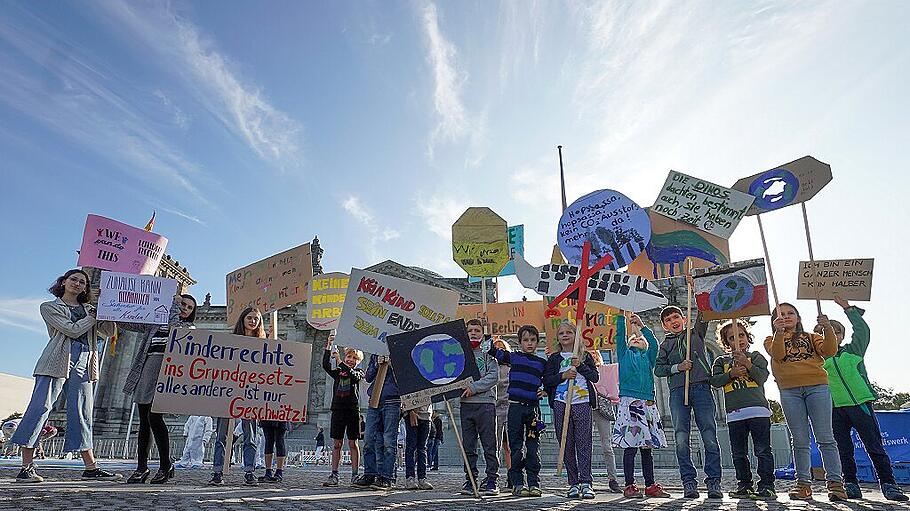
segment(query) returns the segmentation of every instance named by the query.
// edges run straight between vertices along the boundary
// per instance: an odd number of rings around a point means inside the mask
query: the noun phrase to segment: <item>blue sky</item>
[[[560,209],[555,145],[564,145],[569,200],[598,188],[613,188],[649,206],[671,168],[729,186],[740,177],[810,154],[832,165],[835,180],[808,204],[817,258],[875,257],[876,275],[868,316],[874,336],[867,363],[874,379],[903,389],[900,357],[893,357],[902,329],[904,256],[910,248],[898,219],[909,217],[899,164],[906,159],[910,49],[906,42],[907,2],[266,2],[98,2],[4,2],[0,21],[0,163],[6,191],[0,205],[0,236],[9,241],[0,258],[3,275],[0,291],[0,371],[28,376],[46,339],[37,309],[52,278],[74,265],[86,213],[97,213],[139,226],[157,209],[156,231],[170,238],[168,249],[200,282],[192,291],[222,304],[226,272],[320,235],[326,271],[345,271],[389,258],[449,275],[462,274],[451,260],[450,225],[468,205],[490,206],[512,224],[526,224],[526,259],[540,265],[549,257]],[[772,264],[783,299],[795,296],[797,262],[807,256],[798,207],[766,215]],[[733,259],[761,257],[756,223],[749,217],[731,238]],[[514,277],[501,281],[503,297],[518,300],[523,293]],[[799,304],[805,316],[814,316],[812,303]],[[832,317],[843,319],[832,303],[827,305]]]

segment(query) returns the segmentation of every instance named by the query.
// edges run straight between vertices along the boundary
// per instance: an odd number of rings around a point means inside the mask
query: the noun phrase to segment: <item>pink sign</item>
[[[168,241],[165,237],[105,217],[89,214],[87,218],[80,252],[77,264],[81,266],[99,268],[105,270],[144,275],[154,275],[157,270]]]

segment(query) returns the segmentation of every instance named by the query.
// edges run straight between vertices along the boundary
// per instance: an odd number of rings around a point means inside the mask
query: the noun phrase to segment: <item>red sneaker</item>
[[[669,493],[665,492],[660,484],[655,483],[645,489],[645,496],[652,498],[670,498],[671,496]]]
[[[640,490],[633,484],[625,487],[623,491],[623,496],[626,498],[642,498],[642,494]]]

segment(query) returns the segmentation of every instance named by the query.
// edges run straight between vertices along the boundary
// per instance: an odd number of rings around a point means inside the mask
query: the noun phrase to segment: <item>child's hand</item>
[[[773,321],[773,325],[776,331],[781,331],[785,329],[785,321],[782,317],[778,317]]]
[[[386,356],[378,356],[377,361],[378,364],[380,365],[389,363],[389,358]]]
[[[571,366],[564,372],[562,374],[563,379],[566,380],[572,379],[576,377],[577,375],[577,371],[575,366]]]
[[[840,295],[836,294],[835,294],[833,298],[836,304],[840,306],[844,309],[846,309],[850,307],[850,305],[848,301],[840,297]]]
[[[409,420],[410,424],[412,427],[416,427],[418,423],[418,416],[416,412],[412,410],[412,411],[409,412]]]
[[[642,321],[638,315],[633,313],[634,314],[631,314],[630,320],[631,324],[638,326],[640,328],[644,328],[643,322]]]
[[[678,364],[678,368],[680,372],[689,371],[692,367],[692,362],[688,359],[683,361]]]
[[[547,392],[542,389],[538,389],[537,394],[538,398],[542,398],[547,396]]]
[[[471,388],[472,387],[466,387],[461,397],[466,398],[468,398],[474,395],[474,393]]]
[[[730,376],[733,378],[742,378],[746,376],[748,372],[744,366],[739,365],[735,365],[730,371]]]
[[[574,367],[578,367],[580,365],[580,361],[578,357],[572,357],[571,361],[571,365]]]
[[[819,315],[817,319],[817,323],[823,327],[826,328],[830,327],[831,325],[829,318],[825,315]]]

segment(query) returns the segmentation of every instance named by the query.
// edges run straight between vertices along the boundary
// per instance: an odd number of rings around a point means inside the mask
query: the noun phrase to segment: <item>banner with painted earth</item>
[[[723,187],[701,179],[671,170],[651,210],[669,218],[692,225],[706,233],[728,239],[751,206],[756,197],[745,193]]]
[[[306,243],[233,271],[226,275],[227,325],[233,325],[241,312],[246,307],[258,307],[261,312],[265,314],[283,307],[306,301],[309,282],[313,275],[312,261],[310,244]]]
[[[87,217],[77,264],[81,266],[131,274],[154,275],[165,252],[168,240],[163,236],[104,217],[91,214]]]
[[[403,279],[360,269],[352,269],[344,307],[336,329],[336,343],[341,346],[357,348],[366,352],[381,355],[388,355],[386,336],[451,321],[455,318],[460,294],[455,291],[417,283]]]
[[[199,329],[177,328],[171,330],[158,379],[152,410],[157,413],[296,422],[306,422],[312,351],[313,344],[235,335],[222,332]]]
[[[797,294],[797,299],[816,299],[831,300],[838,296],[846,300],[861,301],[871,301],[871,293],[874,259],[863,259],[829,260],[801,261],[799,274]]]
[[[607,256],[611,256],[612,260],[605,268],[615,271],[628,265],[646,248],[651,236],[650,223],[647,212],[626,196],[614,190],[605,189],[589,193],[573,202],[562,214],[557,228],[557,240],[562,253],[571,264],[580,265],[584,242],[591,242],[590,265]],[[516,264],[516,273],[520,270]]]
[[[756,259],[707,269],[697,269],[693,271],[694,289],[696,304],[704,321],[752,316],[770,315],[764,259]]]
[[[98,320],[164,325],[168,324],[170,312],[177,290],[178,284],[176,280],[167,278],[116,272],[102,271],[99,284],[100,292],[96,316]]]
[[[480,374],[468,336],[464,320],[453,321],[403,333],[389,335],[387,339],[391,364],[399,390],[403,409],[411,409],[428,405],[432,402],[439,402],[460,397],[464,389],[480,378]]]
[[[342,312],[350,278],[346,273],[334,272],[315,276],[310,280],[307,298],[307,321],[310,325],[319,330],[330,330],[335,329]]]

